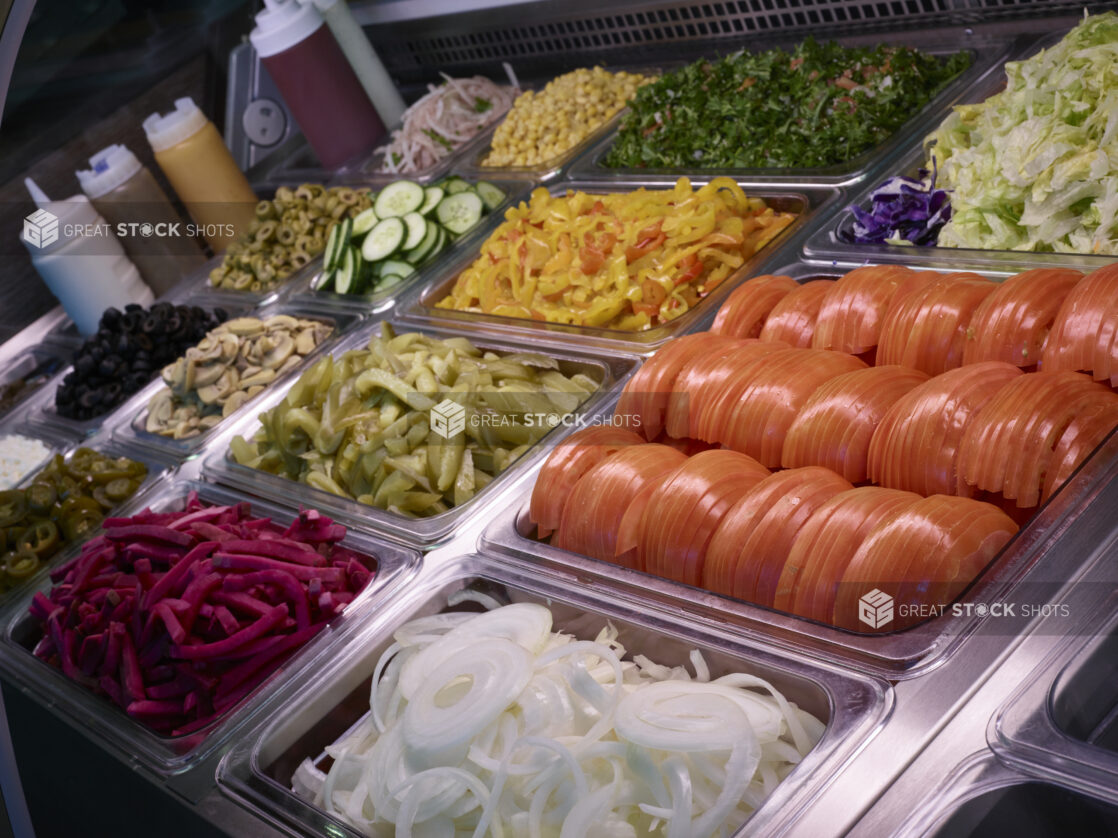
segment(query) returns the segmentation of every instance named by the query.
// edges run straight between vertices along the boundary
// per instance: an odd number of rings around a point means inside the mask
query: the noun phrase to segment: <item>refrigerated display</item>
[[[191,128],[225,122],[222,169],[166,158],[177,183],[204,175],[238,189],[236,235],[210,239],[212,254],[152,305],[95,311],[88,341],[62,311],[49,313],[0,346],[5,385],[0,442],[9,485],[1,501],[0,681],[19,774],[37,834],[306,835],[976,835],[998,830],[1109,835],[1115,823],[1114,655],[1118,397],[1113,390],[1118,301],[1108,248],[1074,254],[850,242],[850,205],[932,237],[955,182],[938,168],[933,191],[924,138],[997,95],[998,84],[1073,31],[1107,32],[1111,16],[1063,3],[879,3],[845,0],[777,10],[760,3],[477,3],[353,3],[349,9],[412,110],[392,145],[322,159],[330,127],[317,123],[313,146],[293,125],[338,91],[291,91],[298,73],[274,82],[250,43],[231,50],[225,113],[203,96],[179,107]],[[861,103],[890,117],[820,157],[729,154],[735,139],[755,151],[805,128],[847,125]],[[891,56],[925,79],[890,104]],[[1059,83],[1076,91],[1088,65],[1069,60]],[[268,1],[269,14],[299,17],[297,0]]]

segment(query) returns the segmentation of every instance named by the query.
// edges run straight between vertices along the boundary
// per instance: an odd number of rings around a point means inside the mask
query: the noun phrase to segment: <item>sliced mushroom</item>
[[[223,365],[214,363],[195,370],[194,375],[194,389],[198,389],[202,387],[214,384],[218,381],[226,369]]]
[[[213,361],[221,357],[222,349],[220,327],[209,333],[195,346],[187,350],[185,354],[186,359],[201,362]]]
[[[228,333],[221,335],[221,359],[226,362],[231,362],[236,359],[241,347],[241,341],[236,335]]]
[[[174,405],[172,392],[168,389],[161,389],[149,402],[147,419],[145,425],[146,430],[150,433],[158,433],[163,431],[171,420]]]
[[[315,327],[310,327],[300,330],[296,338],[295,345],[295,351],[304,356],[313,351],[319,342],[317,338]]]
[[[217,404],[223,398],[231,394],[236,386],[235,371],[226,369],[215,383],[198,388],[197,394],[199,399],[205,404]]]
[[[267,330],[271,332],[279,330],[293,331],[301,325],[300,321],[294,317],[289,315],[276,315],[267,319],[264,324]]]
[[[255,386],[262,386],[268,384],[276,378],[277,374],[275,370],[269,369],[263,369],[251,377],[245,377],[240,379],[240,387],[246,389]]]
[[[274,370],[281,367],[291,357],[296,348],[296,343],[289,333],[281,333],[272,340],[272,347],[266,351],[261,358],[261,365],[268,369]]]
[[[249,396],[246,390],[240,390],[230,395],[223,405],[221,416],[226,418],[233,413],[249,400]]]
[[[161,377],[167,385],[173,388],[180,382],[185,382],[186,376],[186,366],[188,362],[184,358],[180,358],[174,362],[164,367],[161,373]]]
[[[265,332],[265,324],[257,318],[247,317],[242,317],[227,321],[221,328],[222,328],[230,334],[239,337],[257,337]]]

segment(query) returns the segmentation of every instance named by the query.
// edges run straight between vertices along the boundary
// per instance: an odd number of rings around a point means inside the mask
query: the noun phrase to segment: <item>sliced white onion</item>
[[[542,606],[526,603],[518,603],[485,613],[473,614],[430,645],[426,646],[406,661],[400,675],[400,689],[405,699],[412,700],[421,682],[444,661],[456,656],[462,648],[471,646],[481,638],[504,638],[519,645],[533,654],[539,653],[550,637],[552,619],[550,611]]]
[[[624,741],[650,749],[681,752],[724,751],[739,737],[755,737],[748,713],[738,693],[728,687],[692,682],[665,681],[646,686],[629,694],[622,700],[615,713],[615,728],[618,736]]]
[[[475,646],[458,648],[454,656],[435,666],[418,687],[403,713],[403,732],[408,746],[419,759],[432,766],[442,759],[460,761],[467,754],[469,742],[513,703],[531,678],[533,658],[526,648],[498,637],[475,641]],[[456,692],[453,698],[445,698],[443,694]]]
[[[335,761],[326,775],[304,762],[294,779],[298,792],[368,835],[419,838],[483,838],[488,835],[539,838],[636,838],[655,833],[672,838],[723,837],[743,825],[823,734],[824,725],[756,676],[737,674],[712,680],[708,664],[697,650],[689,656],[694,675],[684,666],[664,666],[642,657],[623,663],[624,648],[613,625],[605,625],[592,642],[552,632],[549,609],[520,603],[479,614],[453,614],[451,619],[423,618],[401,627],[375,667],[368,715],[325,750]]]

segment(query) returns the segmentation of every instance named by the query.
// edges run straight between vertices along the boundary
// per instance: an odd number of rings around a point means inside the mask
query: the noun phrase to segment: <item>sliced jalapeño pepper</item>
[[[49,520],[37,520],[24,532],[18,543],[17,552],[29,552],[40,558],[48,556],[59,546],[59,537],[58,529],[54,522]]]
[[[27,498],[24,491],[15,489],[0,491],[0,527],[7,527],[20,522],[27,512]]]

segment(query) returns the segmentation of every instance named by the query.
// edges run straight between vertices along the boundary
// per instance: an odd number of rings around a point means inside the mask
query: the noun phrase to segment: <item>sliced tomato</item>
[[[1019,455],[1013,460],[1013,467],[1008,470],[1002,492],[1005,497],[1016,500],[1019,507],[1029,508],[1039,504],[1045,476],[1052,464],[1056,445],[1076,416],[1098,404],[1118,404],[1118,395],[1083,374],[1066,372],[1047,374],[1054,376],[1067,376],[1066,381],[1052,387],[1049,397],[1039,399],[1035,402],[1027,423],[1013,432]]]
[[[800,409],[787,433],[782,450],[782,465],[786,468],[821,466],[831,469],[853,483],[861,483],[867,479],[867,461],[869,446],[875,430],[891,406],[906,394],[929,379],[926,373],[896,365],[888,365],[853,371],[837,376],[819,386]]]
[[[875,360],[877,364],[900,364],[934,375],[961,366],[971,318],[980,303],[997,289],[997,284],[976,274],[964,272],[935,276],[934,280],[899,300],[895,298],[885,318]]]
[[[960,445],[959,467],[967,483],[985,491],[1000,492],[1007,498],[1016,500],[1018,506],[1025,508],[1038,504],[1045,473],[1056,443],[1078,409],[1110,392],[1086,375],[1064,371],[1023,375],[1004,385],[968,425]]]
[[[1004,385],[1023,374],[1020,369],[1004,362],[982,362],[966,367],[961,367],[936,376],[906,393],[887,410],[873,434],[868,448],[866,474],[870,480],[883,486],[928,495],[936,493],[969,496],[974,492],[963,479],[958,467],[958,453],[962,438],[969,422]]]
[[[689,457],[695,454],[718,447],[718,446],[691,438],[687,438],[677,439],[669,436],[663,431],[654,441],[654,442],[672,447]]]
[[[700,403],[700,394],[711,377],[718,377],[724,372],[735,369],[735,364],[726,360],[750,345],[761,345],[759,341],[745,341],[725,335],[716,335],[723,343],[711,344],[709,352],[699,355],[693,355],[680,369],[667,402],[664,424],[668,436],[678,439],[694,436],[691,431],[692,417],[698,414]]]
[[[721,307],[711,328],[711,332],[742,338],[758,338],[771,311],[784,298],[800,287],[796,281],[786,276],[763,275],[750,279],[734,290]]]
[[[529,510],[529,519],[537,525],[540,538],[545,538],[558,528],[562,521],[564,505],[579,479],[594,466],[616,451],[629,446],[642,444],[646,441],[632,431],[609,425],[599,425],[580,430],[572,434],[557,446],[541,469],[532,493]]]
[[[753,341],[716,360],[705,377],[700,379],[689,402],[690,418],[686,431],[687,435],[711,444],[719,443],[726,438],[726,418],[738,395],[756,370],[761,369],[772,355],[788,348],[782,344]]]
[[[782,298],[770,311],[760,332],[760,340],[782,342],[794,347],[810,348],[818,315],[825,295],[834,284],[834,280],[812,280],[801,285]]]
[[[649,440],[655,439],[663,428],[669,400],[675,386],[676,379],[681,369],[693,358],[702,357],[722,346],[736,346],[741,344],[733,339],[704,332],[676,338],[667,344],[646,361],[628,381],[619,399],[614,415],[639,424],[640,432]]]
[[[856,355],[875,349],[878,343],[885,313],[901,285],[913,272],[907,267],[892,265],[859,267],[838,279],[824,297],[817,319],[812,341],[812,348],[832,350]]]
[[[801,407],[819,386],[839,375],[867,367],[861,360],[843,353],[812,349],[788,349],[772,353],[748,375],[748,382],[743,386],[733,381],[726,388],[737,396],[722,419],[723,438],[713,440],[754,457],[766,467],[775,468],[780,466],[785,437]]]
[[[571,491],[563,509],[563,515],[554,543],[558,547],[604,561],[615,562],[618,556],[617,544],[622,520],[629,505],[646,487],[656,485],[664,474],[677,468],[688,459],[684,454],[667,446],[648,443],[627,447],[613,453],[587,471]]]
[[[1007,279],[976,308],[968,329],[968,336],[974,337],[965,344],[963,364],[986,360],[1000,360],[1024,368],[1034,367],[1041,361],[1043,348],[1050,328],[1062,303],[1083,275],[1080,271],[1069,269],[1044,268],[1026,271]]]
[[[1064,431],[1053,450],[1052,458],[1046,473],[1041,498],[1042,502],[1046,501],[1070,478],[1075,471],[1118,426],[1118,405],[1109,400],[1101,400],[1078,412]]]
[[[699,585],[702,579],[703,563],[708,543],[726,513],[740,497],[770,473],[752,458],[733,451],[711,450],[693,456],[677,469],[664,477],[648,499],[640,519],[637,553],[638,566],[650,573],[692,585]]]
[[[826,468],[807,467],[777,472],[759,482],[728,511],[711,539],[704,564],[703,587],[711,591],[771,607],[777,584],[795,538],[805,523],[821,505],[839,493],[853,488],[851,484]]]
[[[890,630],[907,627],[919,621],[919,614],[933,607],[944,607],[961,592],[1017,532],[1017,525],[1003,512],[990,504],[968,498],[934,495],[916,501],[878,522],[866,536],[844,573],[828,619],[837,626],[864,632],[870,630],[859,618],[859,599],[871,590],[880,590],[894,599],[894,620],[887,626]]]
[[[839,493],[820,506],[801,529],[794,542],[778,582],[773,601],[773,608],[830,623],[840,582],[847,568],[866,537],[878,523],[893,516],[900,510],[919,500],[919,496],[909,492],[866,486]]]
[[[1063,370],[1093,372],[1095,368],[1095,346],[1104,323],[1109,315],[1111,319],[1118,320],[1118,262],[1094,271],[1074,286],[1061,305],[1049,332],[1042,356],[1042,369],[1049,371]],[[1098,380],[1109,376],[1104,374],[1093,376]]]
[[[1118,387],[1118,311],[1109,311],[1104,314],[1096,336],[1092,358],[1092,369],[1095,380],[1104,381],[1109,379],[1112,386]]]
[[[1111,337],[1108,355],[1096,364],[1094,375],[1097,381],[1109,379],[1110,386],[1118,388],[1118,312],[1110,313],[1104,321],[1104,328],[1110,327]],[[1101,336],[1104,329],[1100,329]]]

